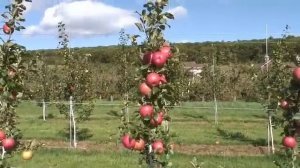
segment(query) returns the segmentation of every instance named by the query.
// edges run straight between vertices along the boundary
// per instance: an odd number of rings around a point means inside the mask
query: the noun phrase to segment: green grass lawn
[[[175,143],[187,145],[196,144],[214,144],[217,140],[222,145],[266,145],[267,125],[266,115],[260,104],[256,103],[234,102],[220,102],[218,114],[219,122],[218,126],[214,124],[214,114],[213,103],[209,102],[188,102],[171,110],[172,121],[170,124],[172,139]],[[62,149],[41,149],[35,152],[33,160],[27,161],[22,160],[18,154],[12,159],[12,163],[20,168],[71,168],[78,167],[97,168],[101,167],[106,168],[136,168],[138,161],[138,155],[134,152],[123,150],[116,152],[108,149],[101,151],[92,151],[87,152]],[[43,109],[32,102],[24,102],[16,109],[19,116],[19,123],[18,127],[22,130],[24,139],[61,140],[69,140],[58,133],[68,126],[68,120],[59,114],[54,105],[48,108],[48,112],[55,116],[45,122],[41,118]],[[118,133],[119,119],[118,115],[122,106],[120,106],[121,102],[98,101],[90,120],[79,124],[80,128],[89,128],[94,136],[88,140],[96,143],[105,144],[118,142],[119,137]],[[273,158],[266,156],[239,157],[235,156],[230,157],[226,156],[196,156],[200,162],[204,162],[202,168],[259,168],[257,167],[269,168],[274,167]],[[190,155],[176,153],[171,157],[175,168],[185,168],[192,167],[190,163],[194,156]],[[281,140],[280,134],[281,129],[274,130],[275,140],[278,147]],[[130,112],[132,112],[139,107],[130,107]],[[99,105],[100,103],[105,105]]]
[[[219,103],[219,113],[218,117],[219,125],[214,125],[214,111],[212,103],[190,102],[188,103],[184,103],[180,106],[171,110],[172,121],[170,124],[170,128],[172,133],[173,139],[176,143],[189,144],[214,144],[217,140],[222,144],[255,144],[259,145],[265,143],[267,132],[267,123],[266,116],[263,110],[258,110],[262,107],[257,103],[233,102],[223,102]],[[34,138],[41,139],[49,139],[53,140],[57,139],[62,140],[66,139],[66,138],[57,133],[67,127],[68,123],[68,119],[59,114],[55,106],[53,105],[48,108],[48,112],[54,115],[55,117],[46,121],[41,120],[42,108],[31,102],[24,102],[18,107],[17,112],[18,113],[20,122],[19,127],[22,131],[25,139],[30,139]],[[118,140],[118,135],[119,117],[116,115],[120,112],[121,106],[119,106],[120,102],[114,102],[117,105],[110,105],[113,102],[101,102],[96,102],[107,105],[97,105],[92,115],[90,120],[79,124],[79,128],[89,128],[92,132],[93,136],[89,140],[101,143],[104,142],[114,142]],[[280,134],[281,130],[274,130],[275,139],[276,143],[281,141]],[[133,112],[138,107],[131,107],[129,112]]]
[[[22,160],[20,156],[16,155],[12,160],[12,165],[18,165],[17,168],[103,168],[138,168],[138,154],[134,152],[127,151],[115,152],[82,152],[67,150],[41,150],[35,152],[32,160],[26,161]],[[274,168],[273,158],[267,156],[259,157],[233,157],[211,156],[197,156],[198,162],[199,163],[203,162],[203,166],[200,168]],[[171,159],[174,168],[193,168],[190,163],[194,156],[188,155],[174,154]],[[143,167],[147,168],[145,165]]]

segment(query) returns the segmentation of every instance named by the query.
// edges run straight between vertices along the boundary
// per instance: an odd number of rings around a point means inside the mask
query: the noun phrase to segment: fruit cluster
[[[284,120],[284,132],[285,136],[282,141],[283,145],[284,146],[288,149],[293,149],[297,147],[297,136],[300,136],[300,113],[299,108],[300,94],[300,67],[296,67],[293,71],[292,75],[293,77],[291,80],[290,85],[289,87],[283,90],[283,95],[279,103],[279,106],[284,110],[283,114]]]
[[[0,131],[0,139],[2,146],[6,152],[7,151],[14,149],[14,148],[16,144],[14,138],[10,137],[8,139],[4,131]]]
[[[170,44],[164,43],[160,49],[156,51],[152,52],[147,52],[143,54],[142,63],[149,66],[151,70],[145,74],[144,79],[139,86],[139,91],[143,98],[149,101],[144,101],[141,105],[139,109],[139,116],[142,121],[147,128],[154,129],[163,124],[166,109],[162,106],[156,109],[154,104],[156,97],[150,97],[153,96],[153,89],[158,88],[162,85],[167,84],[167,80],[165,74],[162,74],[160,70],[166,65],[168,59],[172,57],[171,49]],[[163,139],[152,139],[148,137],[147,139],[139,138],[136,139],[130,136],[130,134],[125,134],[122,138],[122,143],[125,148],[139,151],[143,151],[148,143],[150,149],[147,150],[152,151],[156,154],[163,154],[165,151],[165,145]]]

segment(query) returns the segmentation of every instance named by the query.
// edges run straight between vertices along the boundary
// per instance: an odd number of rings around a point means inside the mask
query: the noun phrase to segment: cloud
[[[170,9],[168,12],[172,13],[175,17],[176,18],[182,17],[187,15],[187,9],[182,6],[177,6],[177,7]]]
[[[64,1],[52,6],[45,9],[42,19],[38,25],[32,25],[27,28],[24,34],[28,34],[35,35],[33,34],[53,33],[57,33],[57,26],[58,22],[62,21],[66,24],[66,28],[67,32],[71,34],[71,36],[89,36],[97,34],[106,35],[118,32],[122,28],[126,28],[134,25],[137,20],[134,16],[134,12],[107,5],[102,2],[99,2],[91,0],[84,0],[78,1],[70,0]]]

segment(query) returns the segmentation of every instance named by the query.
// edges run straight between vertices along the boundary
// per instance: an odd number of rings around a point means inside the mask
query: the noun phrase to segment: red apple
[[[171,57],[172,56],[171,53],[171,47],[168,45],[163,45],[160,49],[161,53],[165,56],[166,56],[167,59]]]
[[[291,136],[286,136],[284,137],[282,142],[285,147],[290,148],[295,148],[297,146],[297,142],[295,138]]]
[[[293,71],[293,78],[298,81],[300,81],[300,67],[296,67]]]
[[[142,60],[143,64],[151,64],[153,57],[153,53],[151,52],[146,52],[143,56],[143,62]]]
[[[4,24],[3,27],[3,32],[6,34],[12,34],[14,31],[14,29],[10,27],[6,24]]]
[[[159,154],[163,154],[164,150],[164,146],[162,140],[157,140],[152,143],[152,148],[154,152],[155,153],[161,155]]]
[[[145,82],[141,84],[140,83],[139,89],[140,93],[144,96],[150,96],[152,90]]]
[[[166,84],[167,82],[166,78],[164,74],[163,73],[160,77],[160,80],[161,84]]]
[[[131,138],[129,134],[125,134],[122,138],[122,143],[124,147],[129,149],[133,149],[135,145],[135,140]]]
[[[150,124],[155,127],[157,127],[157,126],[162,124],[164,117],[163,112],[160,112],[150,120]]]
[[[281,100],[279,104],[279,106],[283,109],[288,109],[289,107],[289,105],[287,101],[285,100]]]
[[[154,87],[159,85],[161,81],[161,77],[158,73],[152,72],[153,73],[149,73],[146,78],[146,84],[151,87]]]
[[[142,151],[145,149],[145,141],[142,139],[138,139],[134,141],[136,142],[134,147],[133,149],[135,150]]]
[[[143,119],[147,117],[150,118],[153,116],[154,109],[152,105],[142,105],[140,108],[139,113],[140,111],[140,115]]]
[[[3,139],[2,142],[2,146],[3,146],[5,150],[10,150],[14,148],[15,146],[15,140],[12,138],[6,138],[8,139]]]
[[[151,63],[157,67],[160,68],[164,66],[167,60],[167,59],[166,55],[159,51],[155,52],[154,52],[152,57],[152,61]]]
[[[6,135],[4,131],[0,130],[0,141],[1,141],[6,138]]]

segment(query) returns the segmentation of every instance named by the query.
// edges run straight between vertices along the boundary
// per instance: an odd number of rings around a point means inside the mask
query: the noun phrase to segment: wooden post
[[[43,107],[43,120],[46,121],[46,104],[44,98],[42,103],[43,105],[42,104]]]

